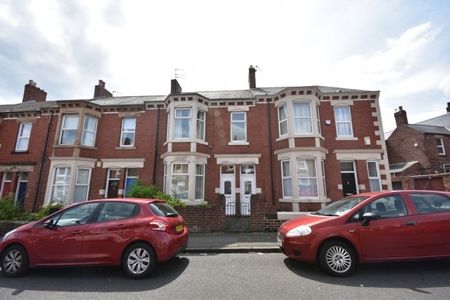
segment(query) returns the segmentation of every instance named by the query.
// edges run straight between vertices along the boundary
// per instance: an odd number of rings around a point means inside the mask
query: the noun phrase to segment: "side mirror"
[[[366,212],[368,213],[364,213],[362,217],[362,225],[364,226],[368,226],[370,222],[370,221],[379,219],[379,215],[377,213],[373,212]]]
[[[48,228],[49,229],[54,229],[56,227],[56,223],[55,223],[54,219],[50,219],[45,222],[44,223],[44,227]]]

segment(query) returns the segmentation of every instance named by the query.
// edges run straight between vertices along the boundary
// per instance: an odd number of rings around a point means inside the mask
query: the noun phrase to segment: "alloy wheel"
[[[4,259],[3,267],[4,267],[6,272],[11,274],[16,272],[20,270],[22,266],[23,262],[23,257],[21,252],[15,249],[11,249],[6,255]]]
[[[128,255],[127,264],[128,268],[133,274],[138,275],[143,273],[149,268],[150,264],[150,260],[151,260],[149,252],[145,249],[141,248],[136,248]]]
[[[344,248],[340,246],[332,246],[327,250],[326,255],[326,262],[329,268],[333,271],[337,273],[344,273],[348,271],[351,267],[352,265],[352,258],[350,253]]]

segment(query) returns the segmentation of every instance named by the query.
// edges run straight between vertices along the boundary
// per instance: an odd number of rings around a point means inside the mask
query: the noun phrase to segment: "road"
[[[450,299],[450,260],[438,261],[367,265],[361,266],[353,276],[345,278],[336,278],[324,274],[315,266],[293,261],[278,253],[267,254],[245,253],[233,254],[184,255],[161,265],[152,277],[142,280],[132,280],[124,278],[119,268],[84,268],[34,269],[28,276],[21,278],[8,278],[0,277],[0,299],[82,299],[86,300],[105,299],[166,299],[336,299]]]

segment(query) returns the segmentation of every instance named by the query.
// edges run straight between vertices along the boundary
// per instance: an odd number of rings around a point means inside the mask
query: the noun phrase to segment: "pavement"
[[[238,253],[255,252],[270,253],[279,252],[280,250],[277,244],[277,232],[268,232],[266,233],[190,233],[188,246],[184,253]]]

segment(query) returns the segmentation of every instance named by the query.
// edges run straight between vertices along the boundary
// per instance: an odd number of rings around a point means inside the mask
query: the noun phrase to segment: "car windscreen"
[[[369,197],[355,196],[353,197],[348,197],[330,204],[324,208],[320,210],[313,213],[312,214],[318,215],[335,216],[339,216],[345,213],[350,210],[363,201]]]
[[[149,206],[153,213],[158,216],[169,217],[175,217],[179,215],[177,211],[169,205],[167,203],[161,202],[152,202],[154,203],[150,203]]]

